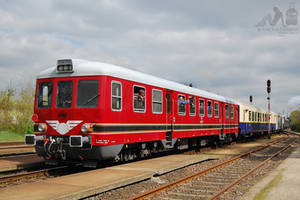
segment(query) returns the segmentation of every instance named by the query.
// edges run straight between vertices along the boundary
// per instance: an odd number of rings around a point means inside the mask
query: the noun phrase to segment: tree
[[[293,131],[297,131],[300,132],[300,111],[298,110],[294,110],[296,111],[292,111],[290,115],[290,124],[291,128]]]
[[[32,84],[28,83],[17,91],[17,90],[10,87],[0,92],[0,131],[9,131],[24,134],[33,132],[33,125],[31,119],[33,113],[34,95],[34,88]]]

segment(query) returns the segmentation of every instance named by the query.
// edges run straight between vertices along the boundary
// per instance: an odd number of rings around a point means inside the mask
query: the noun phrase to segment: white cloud
[[[99,1],[55,1],[45,0],[15,1],[11,0],[0,2],[0,73],[0,88],[5,88],[10,81],[19,82],[23,79],[32,79],[38,71],[54,65],[57,59],[70,57],[102,61],[133,68],[137,70],[180,82],[187,81],[193,82],[197,87],[247,101],[249,96],[253,94],[256,105],[266,108],[266,79],[272,79],[272,108],[279,113],[287,109],[287,103],[290,98],[300,94],[300,82],[299,78],[300,72],[298,54],[300,47],[299,34],[289,34],[283,37],[273,32],[258,32],[254,26],[265,14],[272,12],[272,8],[275,4],[281,6],[282,10],[286,9],[286,3],[269,1],[251,1],[243,2],[231,0],[225,3],[218,1],[189,1],[189,3],[180,1],[128,1],[111,1],[107,0]]]

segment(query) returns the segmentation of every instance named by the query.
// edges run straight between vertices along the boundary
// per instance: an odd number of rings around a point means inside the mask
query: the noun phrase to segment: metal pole
[[[271,137],[271,132],[270,134],[271,130],[271,122],[270,107],[270,93],[268,93],[268,99],[267,97],[268,101],[268,139],[272,138]]]

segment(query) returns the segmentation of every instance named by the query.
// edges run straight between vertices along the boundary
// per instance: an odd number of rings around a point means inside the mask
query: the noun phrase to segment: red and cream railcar
[[[237,136],[239,129],[238,104],[227,98],[201,90],[128,69],[104,63],[68,59],[58,60],[57,66],[41,72],[38,76],[36,84],[36,95],[33,119],[35,135],[26,135],[26,143],[35,145],[38,154],[48,160],[78,160],[97,161],[106,159],[125,160],[131,159],[137,156],[146,156],[154,152],[176,148],[181,149],[200,144],[211,139],[222,140],[227,137]]]

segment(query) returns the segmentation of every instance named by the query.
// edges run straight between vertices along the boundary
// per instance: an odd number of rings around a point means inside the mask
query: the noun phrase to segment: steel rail
[[[24,142],[19,142],[13,141],[15,142],[0,142],[0,146],[5,146],[18,145],[25,145]]]
[[[263,166],[272,159],[277,156],[284,151],[293,145],[294,142],[295,144],[295,141],[290,144],[287,145],[279,151],[274,154],[269,158],[265,160],[254,168],[238,179],[223,189],[213,196],[214,197],[209,198],[209,200],[213,200],[218,198],[219,197],[227,191],[233,187],[238,184],[243,180],[260,168]]]
[[[0,185],[3,185],[7,183],[16,181],[21,179],[34,177],[49,176],[49,173],[54,171],[68,168],[70,166],[61,166],[53,168],[38,170],[30,172],[16,174],[8,175],[0,177]]]
[[[5,149],[15,149],[30,148],[35,148],[33,146],[23,145],[13,145],[11,146],[0,146],[0,150]]]
[[[170,183],[165,184],[161,186],[148,191],[144,193],[140,194],[128,199],[129,200],[138,200],[147,198],[152,197],[167,190],[175,187],[178,185],[191,180],[195,178],[205,174],[211,171],[226,165],[242,158],[249,155],[254,153],[265,149],[282,141],[284,141],[288,139],[290,137],[283,139],[279,139],[266,145],[262,147],[257,148],[251,151],[244,153],[233,158],[216,165],[206,169],[199,172],[185,177],[177,180]]]

